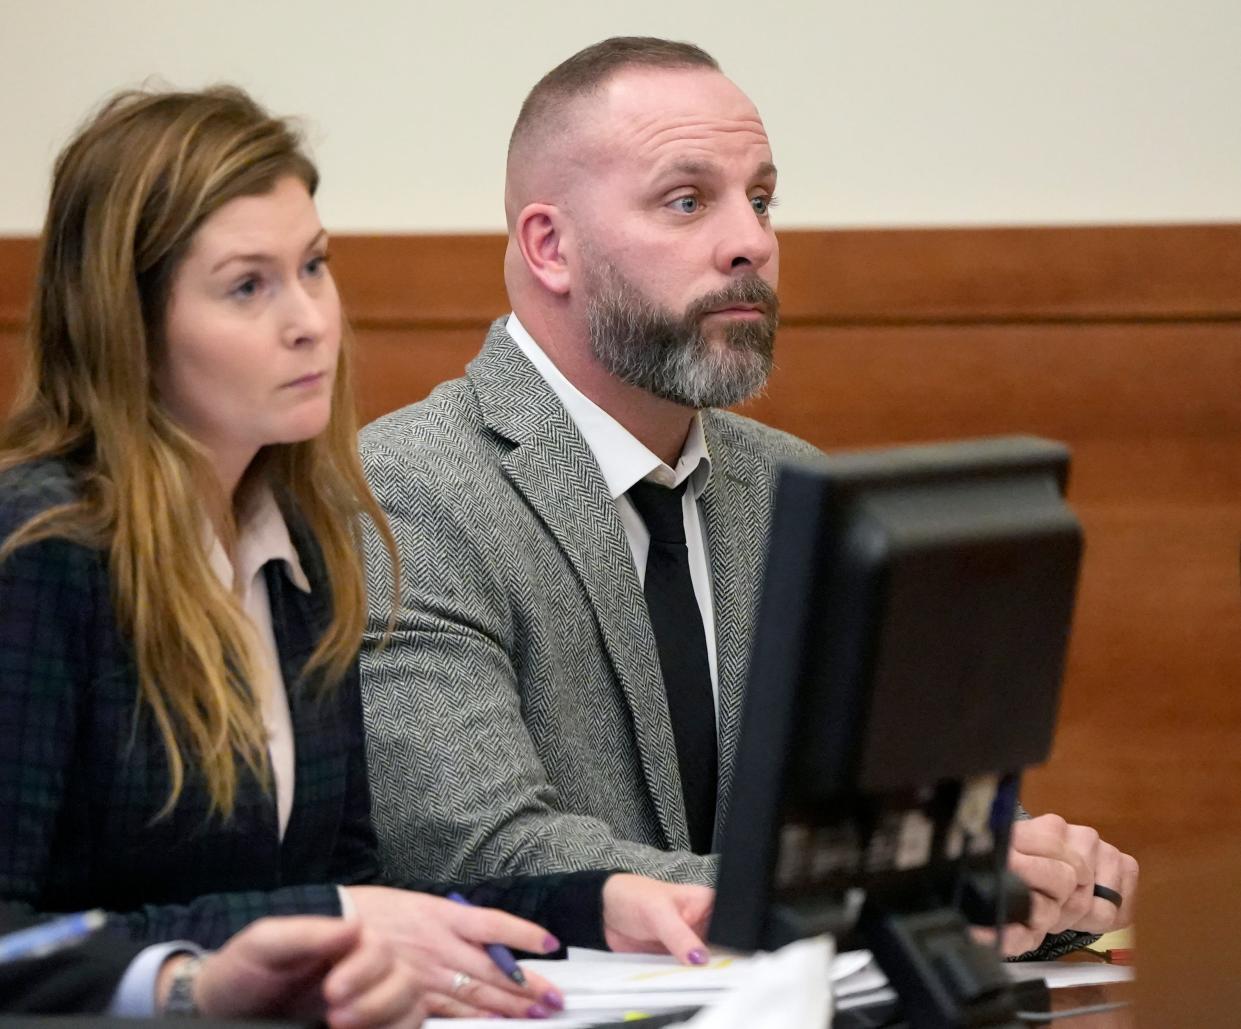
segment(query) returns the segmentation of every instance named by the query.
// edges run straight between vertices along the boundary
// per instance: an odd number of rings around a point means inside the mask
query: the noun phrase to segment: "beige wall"
[[[180,86],[225,79],[243,83],[276,111],[306,115],[326,180],[321,202],[326,222],[337,231],[385,232],[491,230],[501,227],[501,167],[506,135],[524,91],[551,65],[584,44],[615,33],[652,33],[692,39],[711,49],[764,112],[782,174],[778,223],[787,226],[973,224],[1241,220],[1241,138],[1236,115],[1241,92],[1241,5],[1233,0],[799,0],[765,6],[746,0],[527,0],[491,3],[405,0],[0,0],[0,233],[34,233],[40,221],[50,160],[77,120],[110,89],[157,75]]]

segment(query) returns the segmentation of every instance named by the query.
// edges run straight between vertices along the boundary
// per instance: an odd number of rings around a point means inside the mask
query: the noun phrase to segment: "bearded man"
[[[393,637],[382,642],[392,571],[373,535],[366,543],[375,613],[361,663],[375,819],[387,868],[403,876],[464,881],[508,874],[587,868],[622,869],[682,881],[714,882],[713,841],[726,816],[778,464],[818,453],[803,441],[723,410],[761,390],[772,365],[779,249],[770,218],[777,175],[764,126],[753,104],[699,47],[657,39],[617,37],[586,48],[548,73],[529,94],[514,126],[508,153],[506,285],[514,313],[497,321],[465,376],[363,430],[362,455],[372,487],[389,517],[402,560],[401,604]],[[1084,874],[1052,840],[1034,854],[1070,893]]]

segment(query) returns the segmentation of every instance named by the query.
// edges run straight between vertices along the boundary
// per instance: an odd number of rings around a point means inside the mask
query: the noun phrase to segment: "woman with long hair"
[[[105,906],[112,925],[138,940],[187,939],[212,947],[263,915],[296,913],[347,914],[388,935],[411,963],[432,1011],[540,1016],[562,1000],[551,984],[531,973],[523,987],[496,968],[483,948],[490,942],[543,954],[566,942],[670,951],[697,961],[712,892],[598,871],[513,880],[462,890],[474,907],[434,896],[447,888],[384,883],[371,827],[356,662],[365,614],[358,522],[371,518],[396,561],[395,547],[357,462],[348,341],[313,198],[319,178],[295,131],[234,88],[196,92],[128,92],[111,99],[56,160],[29,334],[28,371],[11,415],[0,431],[0,896],[42,912]]]

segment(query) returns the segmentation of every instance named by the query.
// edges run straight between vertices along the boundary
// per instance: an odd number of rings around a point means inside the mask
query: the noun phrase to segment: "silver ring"
[[[458,971],[454,973],[451,986],[451,994],[455,996],[465,989],[474,981],[472,976],[463,971]]]

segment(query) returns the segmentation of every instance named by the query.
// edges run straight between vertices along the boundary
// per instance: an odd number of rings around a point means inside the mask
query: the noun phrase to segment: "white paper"
[[[1034,979],[1045,979],[1049,988],[1054,989],[1096,985],[1130,981],[1134,979],[1134,970],[1132,966],[1114,965],[1100,962],[1064,961],[1032,962],[1006,962],[1005,967],[1014,981],[1022,981]]]
[[[666,954],[648,954],[626,953],[571,946],[566,949],[567,962],[580,962],[584,961],[606,963],[641,964],[676,964],[677,960]],[[564,962],[554,961],[549,963],[557,965]]]
[[[849,952],[832,957],[829,940],[807,940],[773,954],[748,957],[715,953],[707,966],[685,967],[666,955],[631,955],[570,948],[568,961],[530,960],[521,964],[544,975],[566,993],[566,1011],[546,1020],[507,1020],[505,1025],[539,1025],[552,1021],[566,1029],[578,1029],[638,1012],[653,1014],[675,1008],[700,1006],[705,1009],[684,1025],[699,1029],[762,1029],[795,1025],[826,1025],[831,1008],[828,983],[840,1010],[893,997],[885,977],[868,951]],[[1012,980],[1045,979],[1053,990],[1133,980],[1133,967],[1081,962],[1022,962],[1003,965]],[[430,1019],[424,1024],[432,1029],[480,1029],[496,1025],[494,1020]],[[830,960],[830,977],[821,973]]]
[[[696,991],[709,990],[718,992],[738,985],[744,981],[755,958],[713,955],[707,964],[702,966],[686,966],[666,956],[650,960],[645,956],[625,961],[580,959],[567,961],[536,959],[522,962],[522,967],[534,971],[548,979],[568,995],[595,993],[630,993],[642,995],[663,992]]]
[[[493,1029],[502,1024],[503,1028],[529,1026],[547,1026],[550,1021],[554,1021],[557,1029],[585,1029],[595,1026],[600,1022],[619,1019],[623,1014],[614,1018],[594,1012],[583,1015],[573,1016],[562,1013],[553,1014],[549,1019],[489,1018],[483,1019],[434,1017],[426,1019],[423,1023],[423,1029]]]
[[[800,941],[771,954],[751,961],[743,984],[730,991],[713,1006],[699,1013],[684,1024],[693,1029],[787,1029],[791,1026],[806,1027],[826,1026],[830,1024],[832,1005],[831,986],[824,972],[831,964],[834,947],[833,938],[824,936]]]

